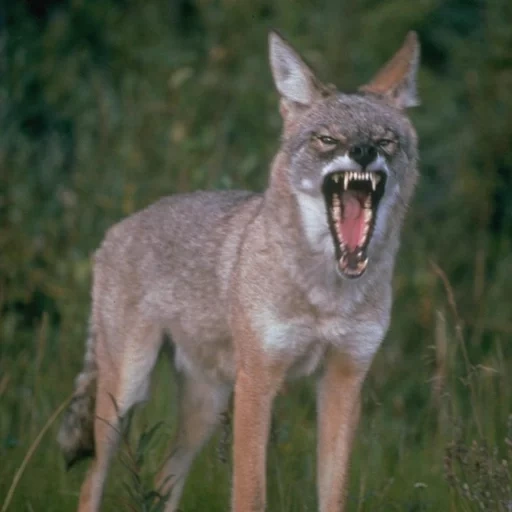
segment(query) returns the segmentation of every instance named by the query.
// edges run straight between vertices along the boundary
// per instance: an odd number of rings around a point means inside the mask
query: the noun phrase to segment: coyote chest
[[[361,305],[354,307],[341,307],[334,313],[322,315],[305,314],[295,317],[284,317],[282,311],[268,307],[262,308],[253,316],[252,325],[261,340],[262,348],[268,355],[286,361],[288,368],[287,377],[292,379],[312,374],[320,368],[326,352],[331,348],[343,353],[363,364],[373,357],[388,327],[389,313],[385,311],[376,317],[374,309],[371,315],[365,314],[365,308]],[[193,337],[189,336],[187,341],[176,344],[175,364],[178,369],[215,380],[233,381],[236,375],[235,362],[235,348],[226,331],[223,330],[207,340],[203,337],[200,343],[192,343]]]
[[[288,376],[293,378],[311,374],[321,365],[323,357],[328,349],[332,348],[363,364],[371,359],[379,346],[388,326],[389,320],[389,312],[380,316],[366,315],[363,308],[341,308],[334,314],[320,316],[306,315],[294,318],[281,318],[277,310],[265,309],[254,318],[254,326],[261,338],[265,352],[274,357],[280,357],[289,361],[289,369]]]

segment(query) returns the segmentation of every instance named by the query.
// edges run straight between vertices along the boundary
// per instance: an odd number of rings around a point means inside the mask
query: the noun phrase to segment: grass
[[[268,28],[278,27],[303,53],[321,77],[348,90],[363,82],[392,54],[410,28],[418,30],[424,51],[419,86],[424,106],[411,114],[420,136],[422,179],[407,220],[394,281],[395,301],[391,328],[365,382],[363,414],[352,461],[348,506],[349,512],[400,511],[511,511],[512,325],[510,319],[512,209],[508,194],[511,184],[512,90],[506,56],[510,54],[510,1],[343,2],[302,0],[193,2],[189,20],[170,17],[168,0],[94,1],[75,0],[59,4],[42,20],[23,12],[24,2],[10,2],[7,31],[0,27],[0,410],[0,511],[72,511],[88,464],[66,471],[55,441],[58,422],[51,421],[70,392],[81,363],[89,304],[90,257],[109,225],[166,194],[203,188],[246,188],[260,190],[266,185],[268,164],[278,143],[280,121],[266,56]],[[315,510],[315,401],[312,381],[304,380],[289,386],[274,404],[274,429],[268,457],[269,510],[298,512]],[[128,440],[111,470],[104,510],[141,510],[155,506],[152,481],[173,431],[174,389],[167,361],[157,363],[150,402],[136,412]],[[229,432],[219,432],[196,461],[184,492],[183,511],[216,511],[228,509],[231,474]],[[141,451],[141,443],[158,423],[163,423]]]
[[[381,510],[509,511],[511,498],[512,428],[510,409],[512,389],[510,359],[504,345],[498,342],[482,361],[470,362],[467,344],[449,299],[433,316],[435,338],[431,343],[418,341],[415,351],[398,354],[392,340],[397,321],[376,360],[364,389],[364,410],[353,458],[348,510],[355,512]],[[86,463],[66,474],[55,441],[56,425],[46,425],[71,386],[76,366],[82,348],[80,342],[71,346],[70,354],[51,355],[50,333],[43,320],[34,331],[35,339],[31,351],[27,350],[3,377],[0,413],[3,463],[0,470],[0,496],[6,496],[10,487],[13,492],[9,510],[70,510],[75,505]],[[269,510],[292,511],[315,510],[315,407],[311,382],[306,380],[290,386],[275,402],[275,422],[268,460]],[[105,510],[159,510],[143,507],[143,497],[152,490],[152,476],[156,473],[173,428],[173,393],[167,361],[161,361],[156,368],[151,401],[135,414],[129,440],[124,444],[112,469],[105,500]],[[226,453],[222,429],[196,461],[185,492],[183,510],[225,510],[229,500],[231,465],[218,452]],[[143,438],[162,420],[149,444]],[[12,489],[12,476],[22,467],[24,471]],[[127,487],[136,491],[135,497],[128,494]],[[11,430],[14,419],[18,430]],[[35,451],[28,448],[35,441]]]

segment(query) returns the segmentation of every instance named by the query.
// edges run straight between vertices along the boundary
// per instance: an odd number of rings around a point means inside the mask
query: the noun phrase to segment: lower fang
[[[361,261],[358,261],[355,267],[350,265],[348,261],[347,253],[340,258],[339,262],[339,267],[344,274],[349,277],[355,277],[355,278],[359,277],[363,274],[367,267],[368,263],[368,257]],[[357,255],[360,256],[360,254]]]

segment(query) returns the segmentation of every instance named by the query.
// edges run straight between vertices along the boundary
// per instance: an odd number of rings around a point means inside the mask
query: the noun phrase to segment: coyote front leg
[[[319,512],[342,512],[344,504],[350,455],[354,437],[360,414],[360,393],[366,370],[358,367],[339,354],[330,354],[326,361],[324,373],[319,381],[318,390],[318,428],[317,477],[319,508]]]
[[[266,504],[266,452],[271,420],[271,412],[273,400],[285,376],[286,368],[282,363],[275,363],[256,349],[240,355],[235,385],[234,408],[234,467],[232,505],[233,512],[264,512]],[[250,344],[245,334],[246,347],[257,347],[256,339]]]

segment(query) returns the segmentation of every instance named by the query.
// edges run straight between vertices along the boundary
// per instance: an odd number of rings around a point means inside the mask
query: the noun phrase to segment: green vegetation
[[[424,105],[411,113],[420,135],[422,179],[407,222],[395,279],[395,305],[391,330],[375,361],[364,390],[364,412],[352,466],[349,511],[509,511],[512,503],[512,317],[512,203],[509,192],[512,186],[512,3],[508,0],[339,1],[335,0],[53,0],[36,13],[35,3],[18,0],[0,13],[0,508],[15,474],[51,415],[71,393],[74,377],[81,366],[89,299],[90,257],[109,225],[166,194],[201,188],[263,188],[280,129],[277,101],[267,64],[267,30],[278,27],[300,49],[322,78],[348,90],[365,81],[397,49],[408,29],[418,30],[423,47],[420,89]],[[269,510],[297,512],[315,511],[315,406],[311,383],[301,381],[276,400],[275,427],[269,454]],[[128,448],[112,468],[104,510],[158,510],[158,504],[148,502],[151,482],[173,428],[173,392],[166,360],[156,367],[152,400],[135,414]],[[75,506],[86,464],[66,473],[55,440],[57,425],[53,423],[30,458],[13,493],[9,511],[69,511]],[[226,511],[229,503],[230,462],[218,456],[219,437],[208,446],[193,469],[182,506],[184,511]],[[162,420],[164,424],[145,440],[140,451],[141,437]]]

